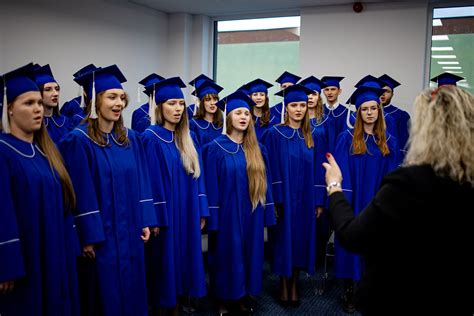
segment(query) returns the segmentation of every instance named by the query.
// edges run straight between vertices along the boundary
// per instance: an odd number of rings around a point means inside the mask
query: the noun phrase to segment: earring
[[[13,115],[13,112],[11,111],[10,110],[9,115]]]

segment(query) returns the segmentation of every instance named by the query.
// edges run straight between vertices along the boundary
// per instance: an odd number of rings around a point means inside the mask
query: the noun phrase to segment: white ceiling
[[[213,17],[219,17],[250,14],[269,14],[279,12],[296,12],[301,8],[308,7],[332,5],[342,5],[344,4],[351,5],[356,1],[346,0],[114,0],[118,2],[126,2],[138,5],[168,13],[186,13],[198,15],[205,15]],[[395,0],[365,0],[364,3],[376,3],[403,2]]]

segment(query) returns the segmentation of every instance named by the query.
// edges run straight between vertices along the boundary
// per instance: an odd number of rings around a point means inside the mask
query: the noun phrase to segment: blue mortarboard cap
[[[256,79],[246,84],[248,88],[250,94],[258,92],[263,92],[266,94],[268,94],[268,88],[272,87],[274,85],[261,79]]]
[[[100,68],[96,67],[94,64],[90,64],[83,67],[74,73],[73,76],[75,78],[77,78],[89,72],[99,69]]]
[[[75,78],[75,81],[85,88],[84,89],[89,97],[93,97],[92,91],[93,81],[95,84],[95,94],[111,89],[123,89],[121,83],[125,82],[127,81],[125,77],[116,64],[88,72],[77,78]]]
[[[385,82],[371,75],[368,75],[364,77],[354,86],[357,88],[361,86],[372,87],[379,88],[383,88],[386,84]]]
[[[286,70],[283,74],[278,77],[275,81],[280,84],[288,83],[289,82],[295,84],[302,78],[298,76],[291,73],[287,71]]]
[[[223,90],[223,87],[222,87],[211,81],[206,81],[201,84],[197,89],[191,93],[196,96],[200,99],[202,99],[205,95],[210,94],[217,94]]]
[[[345,77],[331,76],[325,76],[321,78],[321,82],[322,81],[328,86],[326,87],[334,86],[338,88],[340,88],[340,80],[341,82],[344,78]]]
[[[401,84],[394,79],[388,75],[386,74],[383,75],[378,78],[383,81],[386,84],[383,86],[387,86],[391,88],[392,90],[397,87]]]
[[[141,80],[139,83],[140,84],[146,87],[154,83],[156,83],[165,79],[165,78],[155,73],[152,73]]]
[[[86,92],[86,94],[88,90],[90,92],[92,89],[92,80],[87,80],[85,79],[89,77],[84,76],[93,72],[103,68],[100,67],[95,67],[97,68],[91,68],[87,71],[80,71],[76,72],[73,76],[77,74],[79,75],[77,76],[75,76],[73,80],[79,85],[83,87]]]
[[[284,97],[284,101],[285,105],[286,105],[292,102],[307,102],[308,100],[308,95],[313,93],[314,91],[302,85],[298,84],[287,87],[286,89],[280,91],[275,94],[276,95]]]
[[[321,89],[327,87],[326,84],[317,78],[313,76],[306,78],[297,84],[299,84],[307,88],[319,92],[317,93],[321,93]]]
[[[220,108],[220,109],[228,115],[229,113],[238,108],[242,107],[246,108],[250,110],[251,106],[255,106],[255,102],[243,92],[238,90],[231,94],[225,97],[215,104]]]
[[[438,87],[444,85],[457,85],[457,82],[464,79],[464,78],[451,73],[446,72],[432,78],[431,81],[436,82],[438,85]]]
[[[33,65],[34,64],[30,63],[26,65],[3,75],[4,87],[6,86],[6,93],[7,103],[11,103],[15,98],[24,93],[32,91],[39,91],[38,87],[34,80],[35,80]]]
[[[8,117],[7,112],[7,104],[12,102],[15,98],[24,93],[32,91],[40,91],[36,83],[35,84],[34,68],[32,62],[26,65],[3,75],[2,80],[0,80],[2,84],[2,95],[3,93],[2,102],[2,124],[4,133],[10,133],[10,129]]]
[[[184,95],[181,89],[186,87],[185,83],[178,77],[173,77],[171,78],[165,79],[159,82],[152,85],[155,91],[155,102],[158,103],[163,102],[170,99],[184,99]]]
[[[247,95],[249,95],[250,94],[248,84],[245,84],[243,85],[236,90],[237,91],[241,91],[245,93]]]
[[[380,99],[379,101],[380,96],[384,93],[384,89],[370,86],[366,86],[362,85],[356,89],[347,101],[346,103],[355,105],[357,109],[365,102],[370,101],[376,101],[379,105],[380,103]]]
[[[214,81],[214,80],[210,78],[203,74],[200,74],[200,75],[190,81],[189,84],[194,87],[198,87],[201,84],[206,81]]]
[[[37,63],[34,63],[33,66],[32,65],[34,71],[42,67],[41,66],[41,65]]]
[[[56,81],[52,73],[52,71],[49,64],[48,64],[34,70],[35,80],[35,81],[38,86],[41,86],[47,83],[55,82],[56,84]]]

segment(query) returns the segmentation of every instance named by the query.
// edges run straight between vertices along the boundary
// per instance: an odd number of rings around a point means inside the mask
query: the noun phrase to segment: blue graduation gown
[[[342,185],[342,189],[351,205],[356,216],[366,207],[376,194],[379,188],[384,175],[393,170],[398,166],[397,147],[396,139],[387,133],[387,142],[390,152],[388,156],[382,156],[373,135],[365,134],[365,141],[368,153],[355,155],[352,154],[352,141],[353,135],[351,131],[347,130],[340,134],[334,156],[340,167],[343,179]],[[335,244],[335,274],[337,278],[347,278],[355,280],[360,280],[363,272],[363,266],[360,256],[348,252],[341,246],[336,237]]]
[[[174,140],[174,133],[161,126],[153,125],[144,131],[141,136],[149,163],[150,176],[155,198],[160,205],[166,204],[166,215],[162,215],[160,226],[165,226],[160,231],[159,235],[151,240],[151,259],[152,265],[150,290],[150,301],[156,308],[171,308],[177,304],[176,297],[183,295],[194,297],[203,297],[206,293],[206,289],[201,240],[200,219],[209,216],[203,173],[197,180],[187,173],[182,164],[179,151]],[[200,150],[193,132],[191,132],[196,149],[200,157]],[[163,209],[158,210],[162,213]]]
[[[264,227],[276,224],[271,187],[270,172],[268,168],[268,160],[264,145],[260,146],[267,168],[267,186],[266,203],[264,208],[260,203],[253,212],[249,193],[245,154],[241,145],[234,142],[226,135],[222,135],[204,147],[203,151],[206,185],[210,214],[207,228],[209,232],[209,244],[208,257],[211,288],[215,296],[224,300],[236,300],[246,295],[258,295],[262,289],[262,276],[264,253]]]
[[[259,117],[254,117],[254,124],[257,140],[260,142],[262,139],[265,132],[275,125],[280,124],[280,119],[279,117],[270,115],[270,119],[268,124],[264,126],[260,126],[261,122]]]
[[[267,149],[270,160],[270,167],[272,182],[273,199],[276,205],[281,205],[283,209],[277,220],[277,225],[270,229],[269,236],[272,249],[272,268],[275,274],[290,277],[294,268],[301,268],[310,273],[314,273],[315,265],[316,219],[315,210],[317,206],[323,206],[325,202],[325,197],[316,194],[317,175],[315,165],[316,161],[314,148],[308,148],[305,144],[301,130],[296,130],[288,126],[274,126],[265,133],[263,142]]]
[[[272,107],[270,108],[271,114],[271,116],[275,116],[281,120],[281,115],[282,107],[283,105],[281,101],[280,103],[278,103]]]
[[[31,315],[58,316],[79,314],[75,260],[73,252],[68,251],[73,245],[67,243],[73,240],[71,215],[66,217],[63,205],[62,188],[58,175],[53,172],[45,156],[36,146],[18,139],[10,134],[0,134],[0,199],[2,203],[0,210],[0,282],[15,281],[15,288],[9,295],[0,295],[0,315]]]
[[[74,114],[70,119],[71,124],[72,128],[72,129],[80,125],[87,115],[84,113],[84,109],[81,109],[82,112]]]
[[[146,160],[141,142],[132,130],[128,130],[129,144],[119,144],[113,134],[107,134],[108,145],[102,146],[94,142],[87,134],[87,123],[77,127],[63,139],[59,146],[64,158],[75,189],[77,200],[75,219],[80,240],[82,245],[95,245],[96,258],[93,262],[97,273],[96,279],[98,284],[103,315],[147,315],[148,311],[144,262],[144,244],[140,237],[144,227],[156,226],[156,216],[154,211]],[[87,279],[88,275],[80,276]]]
[[[404,157],[406,153],[406,147],[407,141],[409,137],[409,133],[410,115],[405,111],[391,104],[387,106],[384,106],[384,112],[391,115],[394,119],[395,125],[395,131],[392,135],[396,137],[398,145],[400,152],[400,158],[403,162]]]
[[[189,104],[191,105],[187,106],[186,111],[187,109],[188,118],[190,118],[194,117],[194,114],[195,104]]]
[[[47,128],[49,136],[55,144],[58,144],[63,137],[73,129],[73,127],[70,119],[63,115],[53,115],[49,117],[44,116],[44,124]]]
[[[326,197],[325,170],[322,166],[322,164],[325,160],[325,155],[328,151],[328,146],[327,125],[328,117],[324,116],[319,124],[315,118],[310,119],[310,123],[312,128],[312,133],[315,140],[316,166],[317,174],[317,183],[315,184],[316,192],[316,196]],[[330,229],[329,219],[327,211],[324,211],[317,220],[317,236],[321,236],[322,239],[318,242],[323,244],[329,235]],[[322,206],[326,209],[328,208],[327,199],[325,199],[326,203]]]
[[[132,117],[131,128],[137,132],[141,133],[147,128],[149,124],[148,125],[144,124],[143,117],[148,117],[149,107],[149,103],[147,102],[139,107],[139,108],[133,111]]]
[[[339,104],[336,109],[330,110],[328,108],[325,104],[324,107],[324,115],[328,117],[327,123],[328,148],[328,152],[334,153],[336,146],[337,138],[340,133],[344,131],[348,128],[347,122],[348,118],[347,117],[349,110],[345,105]]]
[[[81,104],[82,96],[78,96],[64,103],[61,108],[60,111],[61,114],[69,118],[73,117],[75,114],[79,114],[83,113],[83,109],[81,108]]]
[[[195,133],[200,145],[203,146],[218,137],[222,134],[222,127],[216,127],[214,124],[203,119],[194,119],[194,118],[190,120],[189,126],[190,130]]]

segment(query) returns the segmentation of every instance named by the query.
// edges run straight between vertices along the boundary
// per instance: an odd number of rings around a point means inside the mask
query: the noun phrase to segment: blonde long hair
[[[249,193],[252,206],[252,211],[256,209],[259,203],[264,206],[266,202],[267,183],[265,163],[256,137],[255,129],[253,120],[251,118],[248,128],[244,133],[243,142],[243,146],[246,162],[246,166],[249,188]],[[231,112],[226,118],[227,134],[229,135],[233,129]]]
[[[383,156],[386,156],[390,154],[390,151],[387,143],[386,132],[386,128],[385,121],[383,113],[382,108],[378,103],[377,105],[378,113],[378,117],[375,123],[374,128],[374,134],[378,148],[379,148]],[[367,153],[367,148],[364,137],[364,130],[363,125],[364,123],[361,114],[361,108],[360,106],[356,113],[356,120],[353,133],[352,146],[352,154],[363,154]]]
[[[309,109],[306,102],[306,111],[304,115],[302,125],[301,127],[305,142],[305,145],[309,148],[313,148],[314,146],[314,141],[312,135],[312,127],[310,123],[309,116]],[[285,113],[284,124],[282,125],[289,125],[289,116],[287,112]],[[285,110],[286,112],[287,105],[285,106]]]
[[[43,122],[42,121],[40,129],[34,132],[34,141],[42,152],[44,153],[49,164],[52,170],[54,170],[59,176],[62,189],[63,201],[64,208],[66,213],[75,208],[76,204],[76,199],[72,182],[64,163],[63,159],[56,146],[51,139]],[[8,105],[8,108],[12,108],[14,101]]]
[[[427,164],[431,166],[437,175],[448,177],[459,183],[469,183],[474,187],[474,98],[472,94],[455,86],[443,86],[433,90],[426,90],[418,95],[414,103],[414,117],[411,123],[410,136],[408,142],[408,150],[405,160],[405,165],[416,165]]]
[[[186,109],[186,105],[180,121],[176,126],[174,134],[175,134],[175,142],[178,149],[180,153],[182,163],[184,168],[188,174],[192,174],[194,179],[198,179],[201,173],[199,159],[198,154],[190,134],[188,118]],[[158,103],[155,111],[156,117],[156,123],[161,126],[163,125],[165,121],[163,113],[162,106],[164,102]]]

